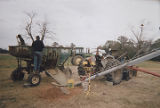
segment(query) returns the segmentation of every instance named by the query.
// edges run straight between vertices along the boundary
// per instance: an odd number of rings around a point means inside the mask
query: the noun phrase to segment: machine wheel
[[[112,75],[110,74],[106,74],[108,75],[104,75],[106,76],[106,80],[108,81],[112,81]]]
[[[137,71],[135,70],[130,69],[126,68],[124,68],[123,71],[123,79],[127,81],[133,77],[136,77],[137,75]]]
[[[135,70],[130,70],[133,72],[133,76],[136,77],[137,75],[137,71]]]
[[[127,80],[126,81],[130,80],[131,77],[132,79],[132,72],[130,72],[131,70],[127,68],[123,68],[123,80]]]
[[[123,77],[122,70],[121,69],[113,72],[112,73],[112,77],[113,85],[115,85],[120,84],[120,83],[122,80],[122,75]]]
[[[14,71],[12,71],[11,75],[11,79],[14,81],[22,81],[24,77],[24,73],[23,73],[21,68],[19,68],[15,69]]]
[[[41,80],[41,78],[40,74],[30,74],[28,77],[28,81],[32,86],[36,86],[40,84]]]
[[[79,55],[78,55],[72,58],[72,64],[78,66],[83,59],[83,57]]]
[[[118,70],[113,72],[106,75],[105,75],[107,80],[110,81],[114,82],[113,83],[113,85],[116,85],[120,83],[122,79],[123,75],[122,70],[120,69]],[[105,69],[106,70],[110,68],[115,65],[119,64],[120,62],[117,60],[113,58],[106,58],[105,66],[106,64]]]
[[[129,78],[131,79],[133,76],[133,71],[131,70],[129,70]]]

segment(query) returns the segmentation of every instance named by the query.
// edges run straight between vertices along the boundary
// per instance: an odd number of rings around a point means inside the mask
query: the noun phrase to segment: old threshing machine
[[[9,53],[17,58],[18,67],[12,72],[11,77],[13,81],[18,81],[23,80],[24,76],[24,71],[28,73],[28,81],[31,85],[35,86],[40,84],[41,78],[41,77],[40,73],[34,73],[33,68],[33,56],[31,46],[24,46],[20,45],[22,46],[9,46]],[[64,64],[72,54],[72,49],[69,47],[45,47],[43,50],[42,63],[40,67],[40,72],[44,72],[43,71],[47,72],[47,70],[52,69],[57,69],[66,75],[71,75],[72,72],[71,71],[69,68],[65,68],[64,65]],[[21,65],[23,64],[22,61],[25,61],[26,63],[26,65],[25,66]]]

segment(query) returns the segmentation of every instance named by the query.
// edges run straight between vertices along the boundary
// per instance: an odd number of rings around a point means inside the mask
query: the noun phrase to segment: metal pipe
[[[160,74],[153,72],[148,71],[141,68],[139,68],[130,66],[127,68],[134,70],[135,70],[146,73],[150,74],[154,76],[160,77]]]
[[[119,65],[110,69],[104,71],[100,73],[98,73],[90,77],[91,80],[96,78],[97,77],[102,76],[115,71],[124,67],[127,66],[127,63],[125,63],[120,65]],[[88,81],[89,79],[88,78],[84,81]]]
[[[128,62],[127,66],[132,66],[136,64],[138,64],[147,60],[149,60],[160,55],[160,50],[158,50],[156,51],[151,53],[138,58],[130,61]]]

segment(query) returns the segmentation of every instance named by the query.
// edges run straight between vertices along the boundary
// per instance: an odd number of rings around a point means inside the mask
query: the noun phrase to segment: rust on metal
[[[151,72],[142,68],[135,67],[131,66],[130,66],[127,68],[134,70],[135,70],[149,74],[153,75],[154,76],[160,77],[160,74],[153,72]]]

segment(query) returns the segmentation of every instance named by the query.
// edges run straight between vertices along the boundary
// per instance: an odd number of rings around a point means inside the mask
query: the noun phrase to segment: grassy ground
[[[148,61],[147,62],[143,62],[143,63],[136,65],[144,68],[160,68],[159,65],[160,67],[160,62]]]
[[[13,57],[9,55],[3,54],[1,54],[0,57],[0,108],[76,108],[107,108],[105,107],[112,108],[160,108],[160,78],[149,75],[144,73],[138,72],[138,76],[131,79],[131,80],[127,81],[123,81],[120,85],[114,86],[109,82],[108,82],[103,79],[97,79],[92,81],[91,84],[91,94],[88,96],[86,96],[81,87],[77,87],[73,89],[70,90],[71,94],[67,95],[63,94],[60,90],[60,89],[50,84],[52,80],[43,74],[41,75],[43,76],[41,84],[39,86],[35,87],[24,88],[23,85],[26,81],[14,82],[10,79],[10,75],[12,71],[16,68],[17,64],[16,63],[16,58]],[[152,71],[156,72],[160,74],[160,63],[158,62],[147,61],[138,65],[139,66]],[[73,68],[73,74],[77,74],[76,70],[76,66],[74,70]]]

